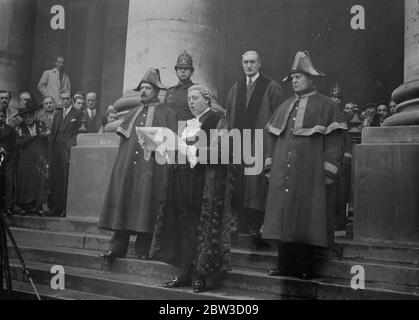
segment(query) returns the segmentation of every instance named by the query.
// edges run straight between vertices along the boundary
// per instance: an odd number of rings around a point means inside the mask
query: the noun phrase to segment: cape
[[[342,114],[337,105],[336,105],[326,96],[316,91],[300,96],[297,96],[290,98],[280,105],[266,126],[266,130],[270,133],[280,137],[286,125],[290,114],[295,104],[299,101],[299,104],[294,127],[294,135],[299,136],[310,136],[314,134],[328,134],[335,130],[341,129],[345,130],[348,129]]]

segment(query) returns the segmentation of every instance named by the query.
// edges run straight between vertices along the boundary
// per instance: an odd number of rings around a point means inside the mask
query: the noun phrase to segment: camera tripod
[[[0,213],[0,285],[1,283],[0,299],[3,299],[3,295],[8,299],[13,299],[13,293],[11,277],[7,241],[7,235],[11,241],[14,248],[19,259],[24,273],[29,280],[34,290],[36,296],[38,300],[42,300],[41,299],[32,279],[29,271],[9,227],[7,223],[5,218],[4,213]],[[4,278],[6,283],[6,290],[3,290]]]

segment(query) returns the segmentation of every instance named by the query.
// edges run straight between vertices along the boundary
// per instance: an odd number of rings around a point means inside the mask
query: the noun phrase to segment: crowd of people
[[[307,52],[298,52],[288,75],[283,81],[291,83],[295,94],[287,99],[278,83],[260,71],[261,59],[257,51],[247,51],[242,56],[243,76],[231,87],[224,107],[220,105],[206,85],[192,82],[194,70],[192,56],[185,51],[178,58],[174,69],[180,83],[168,89],[161,82],[159,70],[151,67],[136,88],[135,105],[127,110],[118,104],[109,108],[103,120],[98,118],[96,93],[76,92],[72,97],[70,80],[64,71],[65,57],[57,57],[54,68],[43,73],[38,88],[43,98],[38,106],[28,92],[22,92],[16,113],[8,106],[12,95],[6,90],[0,90],[0,145],[5,158],[2,164],[4,208],[9,215],[17,212],[65,216],[70,151],[79,133],[103,133],[108,122],[114,121],[119,111],[127,112],[116,129],[121,139],[99,222],[99,228],[114,231],[109,249],[101,254],[107,263],[126,256],[130,235],[137,235],[135,249],[138,259],[157,259],[177,266],[180,272],[164,285],[167,289],[192,285],[196,293],[206,290],[209,279],[230,269],[230,236],[236,233],[249,233],[256,247],[270,246],[265,240],[278,240],[278,267],[268,271],[270,276],[289,275],[309,280],[313,275],[313,256],[315,247],[328,247],[333,241],[334,231],[345,227],[350,199],[352,140],[347,129],[354,125],[365,126],[381,126],[387,117],[394,112],[394,104],[369,104],[361,109],[353,102],[344,103],[339,84],[333,85],[329,96],[318,93],[315,84],[316,78],[326,76],[314,67]],[[210,136],[211,129],[251,129],[252,153],[256,150],[255,129],[263,130],[263,154],[254,155],[263,158],[264,170],[258,175],[245,175],[246,164],[211,164],[197,161],[222,139]],[[187,164],[174,163],[163,165],[156,161],[157,152],[147,147],[146,136],[139,134],[141,128],[164,127],[178,133],[179,123],[183,124],[188,143],[176,152],[185,155]],[[195,148],[200,131],[206,132],[206,148]],[[160,90],[167,90],[164,101],[159,101]]]
[[[71,95],[71,84],[68,75],[64,72],[65,58],[58,55],[53,69],[44,71],[37,86],[42,99],[39,104],[30,92],[20,92],[17,105],[11,105],[12,96],[9,90],[0,90],[0,144],[3,161],[1,167],[2,208],[8,215],[17,214],[24,215],[28,214],[41,215],[65,216],[69,162],[71,146],[76,145],[76,138],[79,133],[98,133],[101,128],[102,120],[106,123],[108,119],[99,119],[96,92],[90,92],[85,95],[79,91]]]

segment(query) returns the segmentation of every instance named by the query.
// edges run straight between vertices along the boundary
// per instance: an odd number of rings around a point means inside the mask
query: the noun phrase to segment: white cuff
[[[336,175],[338,171],[338,167],[329,162],[324,162],[324,170],[329,171],[327,172],[334,174],[332,175]]]

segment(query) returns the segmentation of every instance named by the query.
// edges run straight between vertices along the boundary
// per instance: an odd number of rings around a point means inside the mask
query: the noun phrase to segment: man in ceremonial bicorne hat
[[[263,238],[278,240],[278,268],[269,270],[270,276],[293,275],[306,280],[313,276],[313,256],[315,246],[328,247],[333,241],[333,217],[327,212],[327,190],[332,185],[339,170],[339,165],[342,154],[342,130],[347,129],[338,106],[328,97],[318,92],[313,81],[324,74],[314,68],[307,52],[297,52],[290,74],[283,80],[292,82],[295,95],[284,102],[278,107],[266,127],[269,134],[267,155],[265,170],[269,179],[269,187],[263,231]]]
[[[116,257],[126,257],[129,240],[131,234],[137,235],[135,250],[138,258],[147,260],[158,205],[167,180],[168,166],[156,163],[155,153],[147,154],[141,146],[136,131],[136,127],[164,127],[169,128],[174,132],[177,128],[177,121],[175,112],[162,104],[158,98],[159,90],[165,88],[161,83],[159,70],[150,67],[136,89],[140,94],[137,107],[130,110],[117,130],[121,138],[118,153],[111,176],[109,186],[107,191],[99,224],[99,228],[114,231],[109,250],[101,255],[110,264]]]
[[[280,102],[281,96],[281,89],[278,83],[268,77],[259,71],[261,64],[261,60],[259,54],[255,51],[247,51],[242,56],[242,64],[245,76],[233,86],[229,92],[226,104],[226,117],[229,124],[229,129],[248,129],[252,130],[252,154],[254,154],[254,129],[263,129]],[[240,232],[249,232],[252,236],[256,244],[260,244],[260,229],[263,222],[267,191],[267,182],[264,174],[244,176],[244,165],[234,166],[232,171],[233,183],[233,197],[232,204],[235,215],[238,215]],[[263,157],[263,154],[255,154],[254,156]],[[266,142],[266,135],[264,132],[264,145]]]

